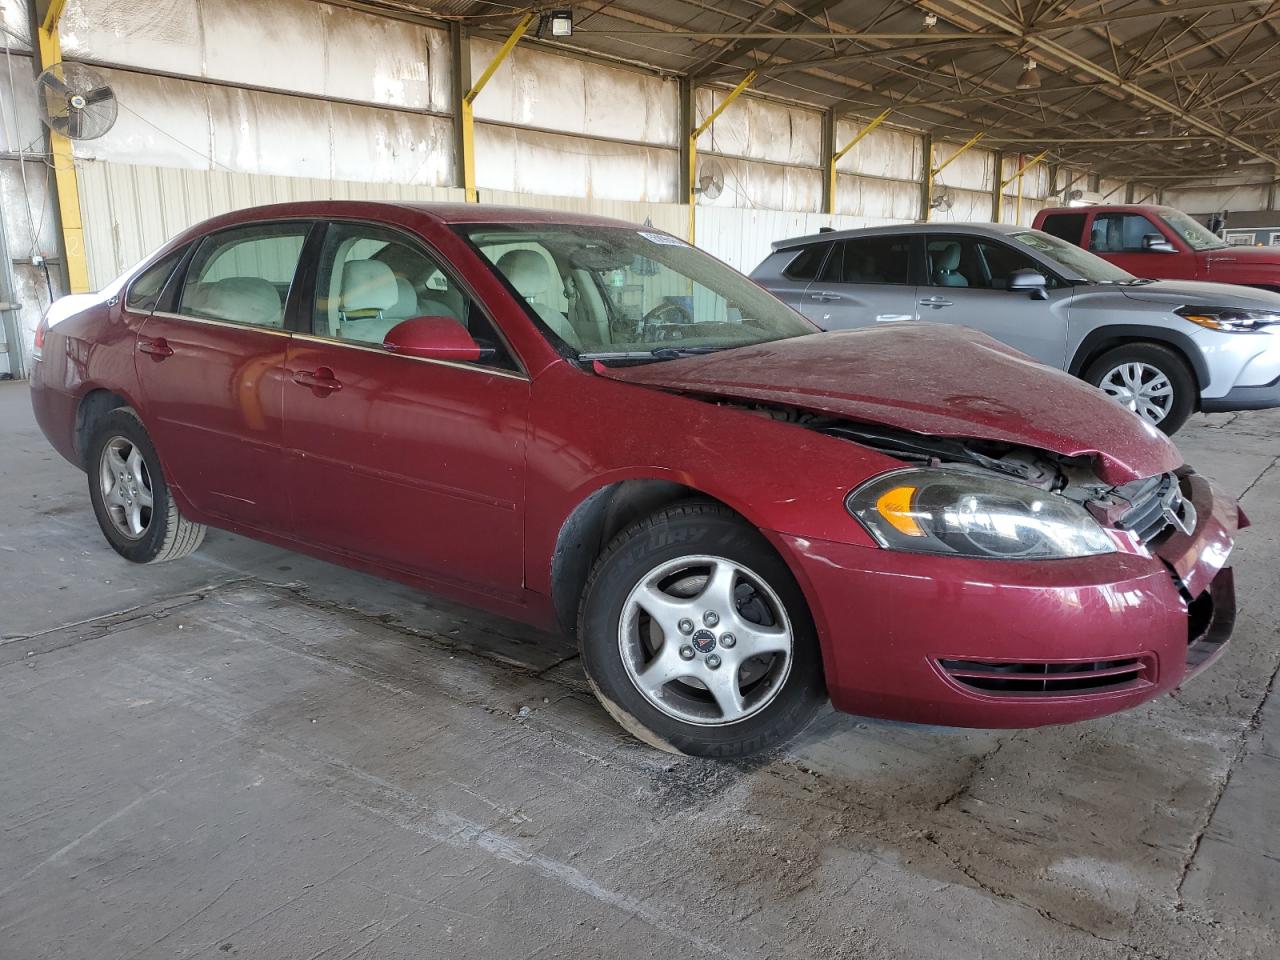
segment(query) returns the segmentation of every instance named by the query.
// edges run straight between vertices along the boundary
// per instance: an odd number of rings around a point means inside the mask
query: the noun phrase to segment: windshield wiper
[[[731,348],[727,346],[697,346],[683,348],[661,347],[646,351],[609,351],[583,352],[578,354],[578,359],[586,361],[593,360],[670,360],[688,356],[703,355]]]

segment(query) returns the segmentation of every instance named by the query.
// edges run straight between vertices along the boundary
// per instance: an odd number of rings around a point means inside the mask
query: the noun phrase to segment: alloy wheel
[[[123,436],[114,436],[103,446],[99,462],[99,481],[102,498],[108,517],[114,528],[123,536],[131,540],[141,539],[151,524],[154,508],[154,496],[151,484],[151,475],[141,451],[135,443]]]
[[[669,717],[706,727],[733,724],[759,713],[771,703],[785,684],[793,659],[793,626],[779,597],[757,573],[723,557],[691,556],[667,561],[650,570],[631,591],[623,605],[619,623],[619,646],[624,666],[631,681],[648,702]]]
[[[1102,377],[1099,386],[1104,392],[1152,424],[1159,424],[1167,417],[1173,404],[1173,388],[1168,377],[1158,368],[1142,362],[1127,362],[1115,366]]]

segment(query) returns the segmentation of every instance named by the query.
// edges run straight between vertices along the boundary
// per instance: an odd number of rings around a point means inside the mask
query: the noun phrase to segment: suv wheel
[[[154,446],[135,412],[128,408],[118,408],[105,415],[95,428],[90,440],[87,462],[91,501],[102,532],[112,547],[125,558],[135,563],[156,563],[185,557],[198,548],[205,536],[206,528],[183,517],[173,499],[161,470]]]
[[[818,640],[804,598],[785,564],[761,534],[720,504],[683,501],[660,510],[619,534],[599,558],[587,583],[579,617],[579,641],[587,677],[606,710],[632,734],[661,749],[698,756],[739,757],[777,746],[804,728],[825,698]]]
[[[1170,348],[1155,343],[1132,343],[1108,350],[1092,362],[1084,372],[1083,378],[1167,434],[1173,434],[1183,425],[1195,408],[1197,389],[1195,377],[1185,361]]]

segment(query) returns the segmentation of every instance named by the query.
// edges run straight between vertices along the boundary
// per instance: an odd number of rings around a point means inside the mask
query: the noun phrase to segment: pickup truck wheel
[[[126,407],[113,410],[99,420],[91,436],[87,461],[90,496],[94,511],[105,538],[120,555],[135,563],[157,563],[185,557],[198,548],[205,536],[206,527],[183,517],[171,494],[160,467],[158,456],[148,434],[134,411]]]
[[[1183,425],[1195,408],[1198,391],[1194,375],[1184,360],[1168,347],[1152,343],[1132,343],[1108,350],[1093,361],[1084,372],[1083,378],[1167,434],[1173,434]]]
[[[587,678],[604,707],[626,730],[660,749],[697,756],[741,757],[780,745],[806,726],[826,696],[816,630],[801,592],[785,563],[760,533],[720,504],[686,500],[663,508],[620,533],[598,559],[589,578],[580,610],[578,636]]]

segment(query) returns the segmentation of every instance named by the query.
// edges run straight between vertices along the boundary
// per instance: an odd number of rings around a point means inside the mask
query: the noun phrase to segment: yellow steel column
[[[925,189],[931,202],[926,205],[924,220],[928,222],[931,205],[933,179],[956,159],[983,138],[984,133],[980,132],[975,134],[957,149],[953,154],[940,164],[932,167],[933,159],[932,155],[925,159],[930,168]]]
[[[63,239],[63,252],[69,290],[73,293],[87,293],[90,288],[73,148],[70,139],[50,129],[48,133]],[[42,70],[62,61],[58,24],[66,0],[52,0],[37,30],[38,51]]]
[[[836,166],[839,160],[866,136],[882,123],[892,112],[892,108],[887,108],[876,117],[865,127],[860,130],[845,146],[834,153],[831,158],[828,171],[828,203],[826,213],[835,215],[836,209],[836,195],[838,178]]]
[[[1023,177],[1026,171],[1043,160],[1048,153],[1047,149],[1042,151],[1030,160],[1022,163],[1012,175],[1001,183],[1001,193],[1005,187],[1016,178],[1018,182],[1016,200],[1015,221],[1020,223],[1023,195]]]
[[[474,124],[473,102],[535,20],[535,13],[528,13],[517,25],[480,76],[462,98],[460,103],[463,162],[463,183],[466,202],[478,202],[475,168]]]
[[[689,193],[687,199],[689,207],[688,228],[688,238],[691,245],[695,240],[697,180],[696,174],[697,152],[697,140],[738,96],[753,82],[757,75],[757,70],[751,70],[726,96],[722,101],[690,134],[688,156]]]

